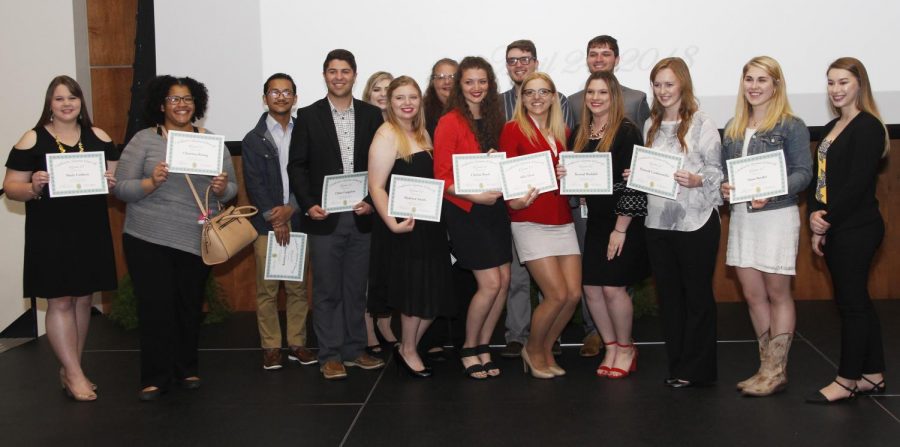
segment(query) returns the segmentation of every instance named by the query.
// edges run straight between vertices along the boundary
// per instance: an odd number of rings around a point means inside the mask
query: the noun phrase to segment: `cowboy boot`
[[[742,392],[744,395],[758,397],[768,396],[784,390],[788,382],[786,373],[787,369],[788,356],[793,336],[793,333],[784,333],[770,339],[769,345],[767,351],[766,359],[763,364],[761,378],[755,382],[745,386]]]
[[[749,378],[737,383],[737,390],[740,391],[749,384],[758,380],[762,370],[762,365],[764,361],[769,343],[769,332],[768,330],[761,334],[758,338],[760,362],[760,366],[757,372]]]

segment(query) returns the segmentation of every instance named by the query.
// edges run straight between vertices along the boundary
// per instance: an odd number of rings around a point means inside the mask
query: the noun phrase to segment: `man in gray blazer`
[[[602,71],[614,71],[619,62],[619,47],[616,39],[607,35],[601,35],[590,40],[587,45],[586,65],[591,73]],[[628,88],[623,85],[622,89],[626,117],[635,123],[639,129],[643,129],[644,122],[649,118],[650,112],[645,92]],[[600,354],[601,339],[594,325],[587,307],[582,299],[582,312],[586,334],[579,354],[585,357],[592,357]],[[580,122],[584,100],[584,89],[569,96],[569,103],[576,122]],[[580,206],[573,209],[573,217],[580,246],[583,252],[586,220],[582,215]]]

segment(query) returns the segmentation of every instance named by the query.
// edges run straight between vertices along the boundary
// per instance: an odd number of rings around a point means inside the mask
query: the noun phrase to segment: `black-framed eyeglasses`
[[[455,74],[440,73],[438,74],[433,74],[431,77],[432,80],[444,80],[446,79],[453,80],[457,77],[456,76]]]
[[[540,89],[526,89],[522,91],[522,95],[529,98],[534,96],[536,93],[539,97],[544,98],[548,96],[552,93],[555,93],[551,90],[542,88]]]
[[[529,65],[533,61],[537,59],[532,56],[524,56],[522,57],[511,57],[506,59],[507,65],[512,66],[516,65],[517,63],[523,65]]]
[[[180,103],[178,102],[182,102],[185,104],[194,104],[194,96],[167,96],[164,98],[167,103],[174,105]]]
[[[267,92],[267,96],[273,99],[277,99],[278,97],[282,97],[286,99],[290,99],[294,97],[294,92],[291,90],[282,90],[272,89]]]

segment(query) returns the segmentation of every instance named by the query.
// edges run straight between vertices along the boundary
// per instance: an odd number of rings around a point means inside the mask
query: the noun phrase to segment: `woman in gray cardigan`
[[[208,133],[205,129],[194,127],[192,122],[204,116],[208,100],[206,86],[188,77],[159,76],[149,83],[145,120],[152,126],[137,133],[125,148],[116,172],[117,182],[116,196],[127,203],[123,242],[127,266],[132,278],[138,302],[141,355],[141,400],[157,400],[174,382],[189,390],[199,388],[198,355],[198,335],[204,291],[210,268],[203,263],[200,254],[201,227],[200,212],[184,175],[169,175],[166,159],[166,142],[169,131]],[[224,202],[236,196],[237,186],[230,155],[226,150],[223,156],[223,172],[215,176],[192,175],[191,179],[200,194],[210,185],[216,198]]]

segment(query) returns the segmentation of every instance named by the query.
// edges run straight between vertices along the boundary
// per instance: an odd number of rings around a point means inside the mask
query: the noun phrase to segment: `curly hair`
[[[147,125],[151,126],[163,124],[165,120],[165,115],[162,109],[171,87],[177,85],[187,87],[194,99],[194,104],[195,110],[190,122],[193,122],[204,117],[207,109],[208,101],[208,91],[204,84],[189,77],[183,77],[177,78],[170,75],[161,75],[150,81],[147,85],[147,98],[144,110],[144,119]]]
[[[461,60],[447,106],[447,110],[457,110],[467,121],[470,129],[475,135],[482,150],[497,148],[500,134],[505,123],[505,114],[502,108],[497,81],[492,66],[484,58],[476,56],[468,56]],[[480,111],[483,131],[479,132],[472,113],[462,91],[462,80],[467,70],[480,70],[486,71],[488,81],[488,88],[480,105]]]

